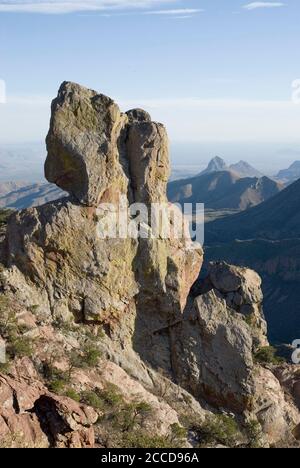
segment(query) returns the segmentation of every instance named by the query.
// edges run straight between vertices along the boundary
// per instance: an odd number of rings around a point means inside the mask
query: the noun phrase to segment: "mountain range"
[[[283,185],[265,176],[260,178],[254,177],[242,177],[238,173],[231,170],[223,170],[219,171],[211,170],[224,165],[216,165],[216,159],[209,166],[209,168],[198,176],[169,183],[168,188],[168,197],[171,202],[183,204],[186,203],[204,203],[207,209],[220,210],[224,209],[245,210],[251,207],[259,204],[280,192],[283,188]]]
[[[221,172],[227,171],[235,173],[239,178],[247,177],[254,177],[259,178],[263,177],[263,174],[248,163],[242,160],[237,163],[228,166],[226,162],[220,157],[216,156],[209,163],[206,169],[202,171],[199,175],[202,175],[210,173]]]
[[[295,161],[289,168],[282,170],[277,174],[276,179],[281,181],[286,184],[289,184],[294,182],[298,179],[300,178],[300,161]]]
[[[43,180],[43,161],[45,157],[45,144],[42,142],[37,142],[35,143],[11,144],[0,144],[0,182],[23,180],[27,181],[30,183],[39,182]]]
[[[300,328],[300,192],[300,180],[298,180],[271,199],[245,212],[206,224],[205,237],[205,257],[207,262],[221,259],[242,266],[250,267],[258,271],[263,280],[264,304],[264,310],[269,326],[269,338],[274,343],[290,343],[299,338]]]
[[[113,99],[74,83],[63,82],[52,104],[45,165],[45,176],[49,183],[55,183],[72,196],[34,208],[0,214],[0,223],[5,228],[0,240],[0,347],[7,350],[7,359],[0,360],[0,446],[10,448],[173,448],[195,452],[199,448],[239,448],[300,447],[300,384],[299,367],[280,361],[267,340],[267,325],[262,308],[261,279],[255,271],[221,262],[207,264],[205,277],[198,279],[203,262],[203,249],[188,236],[174,236],[174,209],[168,202],[166,192],[170,166],[167,131],[163,125],[153,122],[149,113],[137,108],[123,113]],[[150,205],[159,203],[165,205],[169,236],[165,236],[165,222],[160,230],[151,217],[142,223],[145,236],[134,236],[133,222],[138,230],[142,221],[133,215],[128,221],[128,236],[117,235],[103,226],[114,227],[113,206],[119,205],[121,197],[128,208],[134,203]],[[105,213],[96,212],[100,203],[110,204]]]
[[[43,204],[63,197],[66,194],[56,186],[48,183],[36,184],[16,183],[0,183],[0,208],[20,209],[43,205]]]

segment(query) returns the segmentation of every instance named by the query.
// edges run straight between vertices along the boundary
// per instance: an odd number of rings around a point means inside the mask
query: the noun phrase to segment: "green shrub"
[[[66,396],[71,399],[77,402],[80,402],[81,398],[81,397],[74,389],[70,388],[65,392],[65,396]]]
[[[108,383],[102,391],[101,389],[100,395],[104,402],[108,405],[112,407],[114,407],[122,403],[123,402],[123,398],[119,391],[118,387],[113,384],[109,383]]]
[[[105,405],[105,404],[102,398],[94,391],[86,391],[81,393],[81,402],[96,409],[103,409]]]
[[[267,347],[263,347],[258,350],[255,354],[254,357],[256,361],[257,362],[263,364],[270,364],[277,365],[281,364],[285,362],[285,359],[277,356],[277,352],[275,348],[271,346]]]
[[[186,440],[186,431],[178,425],[176,424],[170,427],[170,434],[163,436],[158,435],[145,430],[141,425],[137,425],[137,427],[132,430],[126,431],[121,431],[120,428],[106,426],[106,432],[101,434],[100,441],[103,444],[108,447],[121,448],[181,448],[183,447]],[[101,429],[103,432],[103,425],[101,422]]]
[[[200,424],[196,424],[192,429],[197,435],[199,442],[200,447],[220,444],[229,447],[235,447],[240,436],[240,432],[238,426],[236,422],[233,418],[223,415],[215,415],[211,416],[208,416],[204,422]]]
[[[7,223],[9,216],[14,212],[11,210],[5,209],[1,209],[0,212],[0,227],[5,226]]]
[[[71,378],[72,373],[74,369],[79,368],[91,368],[97,366],[98,363],[101,356],[100,350],[90,345],[85,345],[84,350],[72,350],[68,356],[69,360],[69,368],[68,372],[69,374],[69,378]]]
[[[153,448],[157,449],[162,448],[173,448],[172,444],[167,436],[166,437],[155,435],[151,435],[143,431],[134,431],[122,435],[122,441],[119,448]]]
[[[174,448],[178,448],[182,447],[185,442],[187,438],[187,432],[186,428],[183,427],[176,423],[171,425],[170,430],[171,430],[170,439],[172,443],[172,447]]]
[[[62,395],[64,392],[66,384],[65,380],[61,379],[54,379],[48,382],[48,389],[52,392],[58,395]]]
[[[85,330],[85,334],[89,341],[93,343],[97,343],[102,339],[104,338],[105,334],[102,328],[98,328],[96,331],[96,335],[94,332],[95,330],[93,326],[91,330],[89,327],[86,327]]]
[[[149,417],[152,412],[152,406],[145,402],[131,402],[133,403],[124,404],[120,409],[114,416],[114,426],[121,430],[123,432],[130,432],[134,430],[137,425],[142,426],[146,418]]]
[[[246,323],[251,327],[253,327],[256,323],[256,319],[255,314],[251,314],[249,315],[243,315],[243,318]]]
[[[9,299],[1,294],[0,296],[0,335],[8,341],[12,340],[17,334],[18,328],[16,316],[15,312],[11,310],[10,305]]]
[[[0,363],[0,373],[3,374],[8,374],[10,370],[10,363],[8,362],[4,363]]]
[[[7,345],[7,352],[9,356],[13,359],[17,357],[31,357],[33,353],[32,340],[27,337],[22,336],[14,339]]]
[[[102,354],[99,349],[96,348],[91,346],[88,346],[84,349],[83,360],[87,367],[93,367],[97,366],[100,358]]]
[[[66,386],[70,382],[68,373],[62,371],[58,369],[53,366],[52,362],[43,362],[42,372],[41,370],[43,376],[46,381],[46,384],[49,390],[59,395],[63,394]]]
[[[262,434],[263,436],[262,428],[259,422],[255,420],[250,420],[246,425],[246,431],[249,442],[249,448],[261,448],[261,444]]]

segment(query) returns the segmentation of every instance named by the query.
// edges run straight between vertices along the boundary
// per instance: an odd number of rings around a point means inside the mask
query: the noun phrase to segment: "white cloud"
[[[202,9],[170,9],[168,10],[154,10],[146,12],[143,14],[150,15],[167,15],[171,16],[173,15],[181,18],[185,17],[192,17],[190,16],[205,11]],[[180,15],[185,15],[183,16]]]
[[[280,2],[251,2],[253,3],[245,4],[243,8],[250,11],[253,10],[267,8],[276,8],[285,6],[287,4]]]
[[[139,9],[155,7],[165,4],[169,4],[176,3],[176,0],[4,0],[0,0],[0,12],[15,13],[29,13],[52,14],[62,14],[89,11],[99,11],[125,9]]]

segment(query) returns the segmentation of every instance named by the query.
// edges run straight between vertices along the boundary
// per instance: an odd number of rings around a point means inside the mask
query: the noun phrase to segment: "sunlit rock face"
[[[5,239],[0,241],[0,297],[14,313],[18,330],[29,329],[25,334],[36,339],[35,352],[25,361],[14,361],[9,377],[0,374],[0,435],[13,439],[14,428],[26,432],[26,443],[33,446],[86,447],[95,445],[94,431],[97,414],[86,406],[49,392],[41,372],[51,346],[55,348],[59,369],[68,369],[71,350],[80,349],[89,340],[102,351],[103,359],[92,369],[79,369],[73,376],[72,384],[76,391],[102,389],[103,381],[115,384],[129,402],[135,401],[137,388],[142,398],[152,403],[157,414],[147,428],[154,427],[157,434],[166,434],[184,412],[195,415],[201,422],[213,407],[214,411],[233,412],[241,423],[254,420],[262,426],[264,444],[276,443],[291,433],[300,422],[299,413],[293,401],[285,399],[285,393],[273,370],[257,363],[254,356],[258,349],[268,345],[262,307],[261,280],[255,272],[221,263],[211,265],[206,278],[194,285],[202,266],[203,250],[187,236],[177,237],[171,229],[168,238],[156,234],[151,217],[140,224],[149,237],[103,236],[102,219],[113,220],[114,207],[122,202],[126,209],[133,204],[143,204],[148,209],[154,204],[162,204],[169,215],[179,209],[167,203],[166,188],[169,175],[169,157],[167,133],[163,125],[152,121],[148,112],[136,108],[123,114],[116,103],[107,97],[73,83],[63,83],[52,105],[51,123],[47,141],[48,154],[45,166],[46,178],[68,193],[70,197],[38,207],[14,213],[8,222]],[[153,396],[159,387],[163,390],[159,398]],[[188,222],[183,220],[184,232],[188,231]],[[129,222],[137,218],[130,212]],[[170,216],[169,228],[175,223]]]

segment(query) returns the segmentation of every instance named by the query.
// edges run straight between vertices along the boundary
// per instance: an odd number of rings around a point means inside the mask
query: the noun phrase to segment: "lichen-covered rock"
[[[151,118],[150,114],[142,109],[140,109],[136,108],[138,109],[133,109],[129,111],[126,112],[127,118],[128,116],[129,123],[146,122],[151,122]]]
[[[262,427],[267,443],[272,444],[286,438],[300,422],[300,415],[294,404],[286,399],[284,391],[274,373],[255,362],[255,353],[260,347],[269,346],[266,334],[266,325],[262,312],[261,280],[255,272],[222,263],[210,265],[207,277],[194,288],[200,295],[186,309],[183,320],[174,331],[176,338],[174,359],[177,378],[181,385],[202,401],[206,401],[216,408],[234,412],[250,420],[258,420]],[[251,307],[251,313],[244,314],[245,305]]]
[[[7,246],[8,260],[7,265],[13,269],[7,273],[9,278],[16,278],[14,266],[26,277],[11,285],[22,294],[28,280],[32,281],[32,304],[35,300],[35,290],[40,290],[40,302],[44,297],[43,310],[48,312],[48,318],[68,321],[74,317],[76,321],[91,320],[113,323],[126,309],[138,290],[132,265],[137,251],[137,242],[131,239],[114,239],[104,240],[99,238],[97,230],[98,223],[96,214],[88,208],[74,204],[67,200],[20,212],[15,215],[8,227]]]
[[[179,361],[177,365],[178,376],[183,386],[193,394],[204,399],[214,406],[219,408],[226,407],[235,412],[243,412],[247,407],[250,397],[253,393],[253,383],[252,370],[254,366],[253,359],[253,341],[250,328],[240,315],[228,308],[224,299],[213,290],[198,297],[188,311],[185,312],[184,321],[180,326],[181,335],[179,341],[177,356]]]
[[[79,202],[88,206],[97,206],[106,191],[126,193],[127,187],[127,181],[122,169],[119,154],[119,141],[121,132],[128,119],[120,111],[118,106],[109,98],[87,89],[73,83],[66,82],[61,85],[57,98],[52,102],[52,114],[50,128],[47,138],[48,155],[45,165],[45,174],[48,181],[54,183],[75,197]]]
[[[134,193],[134,198],[137,203],[158,203],[167,202],[166,192],[168,179],[170,174],[168,142],[166,131],[163,125],[146,121],[140,121],[132,124],[129,129],[128,136],[127,147],[130,166],[131,180]]]
[[[168,138],[163,125],[151,122],[151,118],[149,114],[139,109],[130,110],[127,114],[122,114],[116,103],[108,97],[73,83],[66,82],[61,85],[57,98],[52,102],[52,115],[47,141],[48,156],[45,165],[45,175],[47,179],[76,198],[81,204],[97,207],[102,200],[111,202],[116,201],[121,194],[127,194],[130,178],[136,202],[150,202],[166,201],[166,186],[169,176]]]
[[[199,425],[207,415],[200,405],[213,406],[214,411],[233,412],[239,422],[256,421],[262,426],[266,446],[299,432],[300,414],[293,401],[286,398],[287,387],[276,374],[276,369],[262,367],[254,359],[255,351],[268,344],[262,306],[261,280],[255,272],[223,263],[210,264],[206,279],[197,283],[193,289],[194,298],[190,292],[202,266],[203,250],[190,240],[188,221],[183,219],[184,236],[175,236],[173,214],[179,209],[167,203],[166,189],[169,172],[168,138],[164,127],[151,121],[149,114],[138,108],[123,114],[111,99],[73,83],[63,83],[53,104],[50,129],[47,139],[48,156],[45,166],[46,178],[71,194],[70,198],[15,213],[9,220],[5,239],[0,246],[0,297],[9,302],[5,312],[13,313],[16,336],[34,340],[34,353],[28,361],[22,361],[23,369],[15,359],[8,375],[0,374],[0,443],[11,446],[91,447],[94,443],[93,426],[101,411],[95,411],[62,395],[55,395],[47,390],[47,378],[42,371],[53,351],[58,355],[50,362],[54,369],[72,376],[70,392],[78,392],[80,402],[85,391],[94,392],[103,390],[105,381],[118,387],[126,404],[139,399],[150,401],[154,411],[147,424],[149,431],[154,428],[155,434],[166,435],[173,424],[178,424],[183,411],[196,416]],[[90,340],[103,353],[103,360],[92,369],[70,369],[70,353]],[[133,202],[142,203],[148,208],[153,204],[162,204],[170,233],[166,238],[151,217],[139,221],[137,215],[128,209]],[[107,235],[104,225],[113,226],[116,205],[125,207],[129,222],[148,236]],[[299,397],[299,387],[295,377],[291,392],[296,402]],[[5,335],[4,319],[0,335]]]
[[[158,342],[162,353],[155,353],[151,343],[155,332],[180,316],[185,308],[190,289],[200,271],[203,255],[202,249],[190,240],[187,221],[184,235],[178,238],[172,233],[173,207],[167,203],[166,188],[169,172],[168,138],[163,125],[152,122],[149,114],[139,109],[123,114],[111,99],[73,83],[63,83],[53,104],[50,129],[47,139],[48,154],[45,167],[47,178],[72,194],[71,198],[16,213],[9,222],[2,260],[7,268],[4,274],[6,289],[29,306],[36,304],[37,298],[45,320],[49,323],[53,320],[84,322],[104,325],[122,348],[131,346],[149,362],[156,365],[161,364],[161,356],[168,354],[168,368],[172,367],[168,338]],[[113,216],[111,206],[118,208],[121,194],[123,205],[127,211],[132,202],[144,203],[148,209],[151,203],[162,203],[171,235],[165,238],[156,231],[151,217],[141,224],[148,233],[148,238],[111,236],[104,235],[103,220],[111,224]],[[129,222],[135,217],[129,213]]]
[[[194,295],[202,294],[212,290],[221,298],[225,300],[227,307],[241,315],[251,328],[251,333],[254,343],[255,348],[267,346],[267,325],[264,316],[262,306],[263,296],[261,287],[262,283],[261,279],[257,273],[252,270],[231,265],[224,262],[209,263],[207,276],[204,281],[198,283],[194,288]]]

